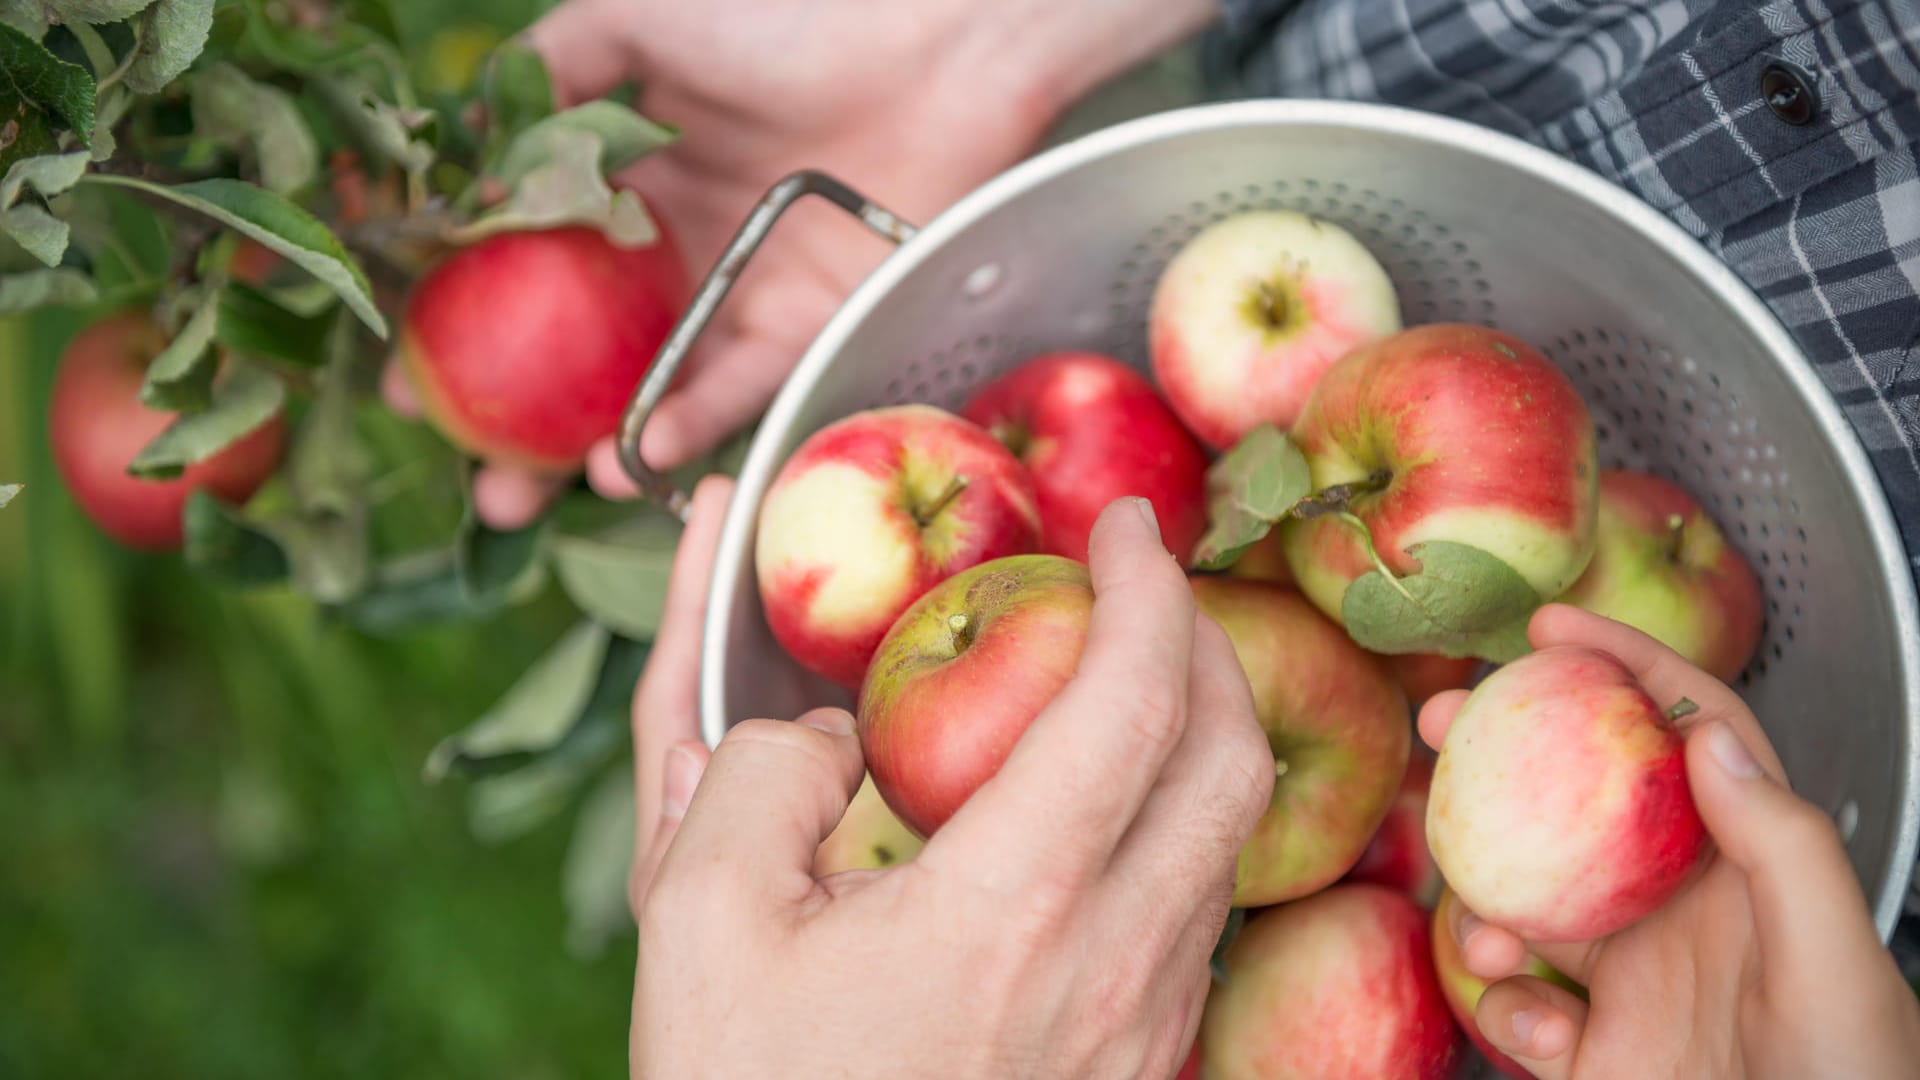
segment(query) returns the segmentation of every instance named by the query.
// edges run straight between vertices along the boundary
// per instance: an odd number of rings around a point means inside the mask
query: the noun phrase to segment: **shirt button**
[[[1762,71],[1760,87],[1764,100],[1775,115],[1790,125],[1801,126],[1811,122],[1818,112],[1818,102],[1809,78],[1797,67],[1783,62],[1773,62]]]

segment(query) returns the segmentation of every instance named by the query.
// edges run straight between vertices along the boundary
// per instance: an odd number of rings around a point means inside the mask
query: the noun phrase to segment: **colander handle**
[[[674,327],[623,414],[616,437],[620,464],[644,496],[684,518],[689,499],[670,479],[651,470],[640,457],[642,429],[709,321],[779,217],[804,195],[819,195],[856,217],[872,231],[896,243],[905,243],[918,229],[830,175],[808,169],[790,174],[772,187],[750,213]]]

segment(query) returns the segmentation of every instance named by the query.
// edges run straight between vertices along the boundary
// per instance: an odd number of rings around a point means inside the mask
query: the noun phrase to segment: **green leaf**
[[[288,557],[274,537],[249,523],[238,513],[204,490],[190,494],[183,511],[185,540],[183,559],[191,570],[219,584],[242,587],[273,584],[286,580],[290,567]]]
[[[620,768],[609,771],[586,797],[577,816],[562,870],[562,893],[567,915],[567,945],[574,955],[586,960],[598,956],[612,938],[634,926],[626,889],[636,841],[635,787],[632,769]]]
[[[65,222],[53,216],[40,206],[30,204],[10,208],[0,213],[0,232],[14,240],[20,247],[51,268],[60,264],[68,243],[69,227]]]
[[[657,632],[668,579],[682,526],[670,515],[650,511],[610,529],[587,535],[553,535],[548,545],[555,574],[566,593],[585,614],[627,637],[646,640]]]
[[[523,176],[502,206],[449,233],[450,240],[465,244],[502,232],[553,228],[565,225],[581,225],[598,228],[618,247],[638,247],[654,242],[659,230],[634,192],[627,190],[614,191],[600,171],[601,143],[599,136],[581,129],[562,129],[549,136],[552,159]]]
[[[0,169],[10,169],[17,159],[53,152],[55,130],[71,130],[84,146],[90,142],[94,125],[95,87],[93,77],[84,67],[60,60],[39,43],[10,25],[0,24]]]
[[[1265,423],[1245,436],[1208,470],[1209,528],[1196,549],[1193,562],[1201,569],[1218,570],[1231,566],[1245,550],[1265,537],[1274,525],[1313,491],[1309,467],[1300,450],[1275,426]]]
[[[353,24],[364,27],[396,46],[404,43],[393,9],[388,0],[347,0],[346,8]]]
[[[220,62],[196,73],[190,81],[192,118],[195,132],[204,137],[246,148],[257,171],[262,186],[283,195],[301,190],[310,184],[319,172],[320,152],[314,136],[291,95],[278,87],[255,81],[232,65]]]
[[[502,44],[492,55],[486,69],[483,90],[491,136],[503,143],[553,112],[554,100],[550,77],[543,58],[524,42],[515,40]]]
[[[261,426],[280,410],[285,398],[286,388],[279,378],[249,365],[234,365],[227,378],[215,386],[210,404],[203,411],[178,416],[170,426],[141,450],[127,470],[134,475],[149,478],[167,478],[178,476],[186,466],[207,458]]]
[[[0,508],[5,508],[23,489],[25,485],[15,483],[11,484],[0,484]]]
[[[266,524],[267,528],[288,556],[294,586],[324,607],[349,603],[368,589],[372,573],[365,514],[354,507],[344,511],[306,510],[288,514]]]
[[[409,553],[374,565],[367,587],[334,612],[362,632],[382,636],[405,633],[423,625],[480,618],[493,613],[501,604],[497,600],[490,606],[480,606],[468,595],[458,571],[452,547]]]
[[[211,348],[217,327],[220,308],[219,291],[209,290],[189,318],[164,349],[150,362],[140,393],[141,401],[153,408],[169,411],[196,412],[207,408],[212,400],[212,383],[218,367],[216,352]]]
[[[226,178],[214,178],[170,187],[128,177],[94,173],[86,178],[89,183],[109,184],[139,191],[186,206],[254,239],[314,275],[336,293],[365,325],[383,340],[388,334],[387,322],[373,301],[372,290],[362,270],[323,223],[286,199],[248,183]]]
[[[1342,600],[1342,619],[1350,636],[1365,649],[1386,654],[1433,652],[1452,657],[1478,657],[1502,664],[1530,651],[1525,632],[1528,619],[1542,602],[1527,581],[1509,565],[1479,548],[1448,541],[1431,541],[1411,546],[1406,552],[1420,563],[1419,572],[1396,578],[1375,556],[1376,568],[1349,584]]]
[[[0,179],[0,208],[13,207],[28,186],[46,197],[57,195],[73,187],[85,173],[89,157],[84,151],[72,153],[45,155],[17,160]]]
[[[128,69],[124,80],[131,89],[144,94],[157,94],[189,67],[205,47],[212,26],[215,0],[156,0],[143,14],[136,56]]]
[[[98,299],[98,292],[92,280],[77,270],[60,268],[31,270],[19,273],[0,275],[0,316],[12,315],[45,306],[89,304]]]
[[[581,622],[568,631],[553,648],[536,661],[491,709],[466,730],[441,742],[430,754],[425,769],[429,782],[438,782],[454,769],[505,757],[527,755],[554,747],[568,733],[592,698],[612,635],[604,628],[590,622]]]
[[[669,145],[678,137],[677,131],[646,119],[630,108],[608,100],[597,100],[554,114],[531,125],[510,143],[493,172],[504,184],[513,185],[532,172],[553,162],[556,156],[556,137],[566,132],[584,132],[598,137],[600,148],[598,170],[604,174],[614,173],[649,153]]]
[[[9,27],[37,43],[45,34],[48,28],[45,11],[45,5],[37,0],[0,0],[0,24]]]
[[[274,67],[305,75],[342,70],[376,59],[375,50],[385,44],[378,33],[354,21],[335,19],[328,23],[323,34],[309,28],[282,22],[275,14],[286,10],[285,5],[270,5],[264,0],[242,0],[247,13],[247,43]]]
[[[66,23],[77,22],[95,25],[122,21],[153,4],[156,0],[40,0],[40,6]]]
[[[541,522],[512,532],[500,532],[481,523],[469,505],[463,519],[455,548],[456,562],[462,586],[475,603],[483,606],[512,594],[519,583],[537,568],[544,526]]]
[[[321,76],[312,84],[351,131],[354,137],[369,150],[411,174],[423,176],[436,160],[431,130],[439,117],[431,109],[405,108],[381,99],[369,88],[365,79],[357,76]]]
[[[216,329],[216,339],[221,345],[242,355],[277,361],[308,369],[319,368],[324,362],[324,344],[332,316],[331,311],[306,317],[289,310],[262,291],[244,283],[230,282],[220,294],[220,311]]]

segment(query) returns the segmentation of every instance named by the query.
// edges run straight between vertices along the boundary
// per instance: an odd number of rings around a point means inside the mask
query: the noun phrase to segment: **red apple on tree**
[[[592,443],[616,430],[620,416],[688,300],[691,288],[678,252],[664,230],[650,245],[618,247],[596,228],[566,228],[498,233],[456,250],[425,273],[412,292],[399,333],[397,351],[426,415],[447,438],[473,456],[557,473],[577,470]]]
[[[878,644],[899,615],[938,581],[982,562],[1037,550],[1040,528],[1031,479],[1020,463],[984,429],[933,406],[907,405],[861,412],[819,430],[795,451],[772,483],[759,514],[755,556],[760,594],[772,634],[801,665],[846,687],[858,687]]]
[[[1199,610],[1223,626],[1252,688],[1256,713],[1275,756],[1278,775],[1269,806],[1240,852],[1234,903],[1242,907],[1264,906],[1306,895],[1331,884],[1352,867],[1387,814],[1408,759],[1411,738],[1406,701],[1378,659],[1364,652],[1292,590],[1229,578],[1198,577],[1191,580]]]
[[[816,850],[812,873],[817,877],[858,869],[882,869],[909,861],[917,855],[925,842],[904,825],[886,805],[869,775],[863,781],[837,826]]]
[[[1384,820],[1344,881],[1375,884],[1401,891],[1424,908],[1432,908],[1445,884],[1428,851],[1425,836],[1426,811],[1433,764],[1428,752],[1417,745],[1410,756],[1404,777]]]
[[[1345,229],[1293,211],[1240,212],[1203,229],[1174,256],[1157,283],[1147,326],[1152,366],[1175,411],[1202,440],[1223,450],[1264,421],[1285,429],[1292,426],[1315,383],[1334,362],[1355,347],[1400,329],[1401,319],[1392,283],[1376,259]]]
[[[1053,555],[1027,555],[1000,559],[963,571],[935,586],[899,617],[876,652],[860,692],[856,726],[871,777],[889,807],[920,836],[931,836],[977,789],[997,773],[1030,723],[1072,678],[1083,648],[1094,597],[1086,565]]]
[[[1586,571],[1561,600],[1647,632],[1720,680],[1732,682],[1747,665],[1759,643],[1764,618],[1760,582],[1749,565],[1729,543],[1712,519],[1686,491],[1660,478],[1637,472],[1606,470],[1600,475],[1596,553]]]
[[[1391,1077],[1397,1080],[1451,1080],[1461,1055],[1459,1033],[1445,1003],[1434,971],[1427,914],[1401,894],[1375,885],[1342,885],[1252,916],[1225,952],[1226,981],[1214,987],[1206,1004],[1200,1042],[1209,1080],[1350,1080],[1357,1077]]]
[[[1428,846],[1447,883],[1473,912],[1534,942],[1583,942],[1610,935],[1657,909],[1685,883],[1706,846],[1706,833],[1691,796],[1684,763],[1684,742],[1671,717],[1688,712],[1691,703],[1656,703],[1621,662],[1594,649],[1557,647],[1534,652],[1493,671],[1462,703],[1442,743],[1429,796],[1427,827]]]
[[[1205,490],[1206,454],[1145,377],[1115,359],[1094,353],[1068,352],[1042,356],[1025,363],[979,389],[963,410],[964,417],[989,429],[1027,466],[1034,479],[1046,552],[1085,561],[1090,530],[1103,509],[1118,497],[1135,496],[1149,499],[1161,524],[1164,543],[1177,558],[1186,559],[1206,524]]]
[[[1586,406],[1566,377],[1529,344],[1493,329],[1438,323],[1415,327],[1354,351],[1327,371],[1291,436],[1306,460],[1319,513],[1296,513],[1280,525],[1289,563],[1306,596],[1368,648],[1383,653],[1435,652],[1505,661],[1525,651],[1524,622],[1534,609],[1564,592],[1587,566],[1595,543],[1597,466],[1593,424]]]
[[[1501,1073],[1516,1080],[1533,1080],[1533,1074],[1494,1047],[1480,1031],[1476,1018],[1477,1003],[1490,984],[1467,970],[1463,955],[1449,928],[1450,911],[1458,902],[1450,891],[1442,890],[1434,909],[1431,931],[1434,964],[1442,992],[1450,1011],[1478,1050]],[[1582,988],[1537,957],[1528,954],[1519,973],[1546,980],[1584,997]]]
[[[128,311],[106,317],[79,333],[64,350],[54,379],[48,417],[48,433],[54,466],[79,507],[107,534],[128,547],[149,550],[175,550],[183,544],[182,508],[192,492],[201,489],[229,503],[245,503],[276,469],[285,445],[284,421],[278,413],[217,452],[187,467],[179,477],[153,481],[128,474],[128,468],[144,447],[170,426],[176,414],[148,407],[139,399],[148,364],[168,344],[163,330],[144,313]]]

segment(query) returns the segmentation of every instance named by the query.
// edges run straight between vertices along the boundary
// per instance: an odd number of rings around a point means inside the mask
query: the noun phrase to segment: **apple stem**
[[[968,477],[962,475],[953,478],[931,504],[915,513],[915,520],[920,527],[925,528],[964,491],[970,482]]]
[[[1286,325],[1289,313],[1289,302],[1285,293],[1268,282],[1263,280],[1256,283],[1257,310],[1270,329],[1278,329]]]
[[[1392,472],[1382,469],[1361,480],[1330,486],[1301,500],[1289,509],[1288,513],[1301,520],[1346,512],[1352,500],[1358,496],[1377,492],[1387,487],[1392,479]]]
[[[1284,759],[1276,758],[1275,765],[1275,773],[1276,779],[1284,777],[1289,770],[1289,763]]]
[[[966,651],[974,639],[975,628],[970,618],[964,613],[956,613],[949,616],[947,620],[954,652],[957,655]]]
[[[1681,554],[1684,540],[1685,519],[1682,515],[1674,514],[1668,517],[1667,524],[1668,531],[1666,549],[1666,554],[1669,562],[1677,562]]]
[[[1665,711],[1664,716],[1670,723],[1699,712],[1699,706],[1691,700],[1686,698],[1682,698]]]

